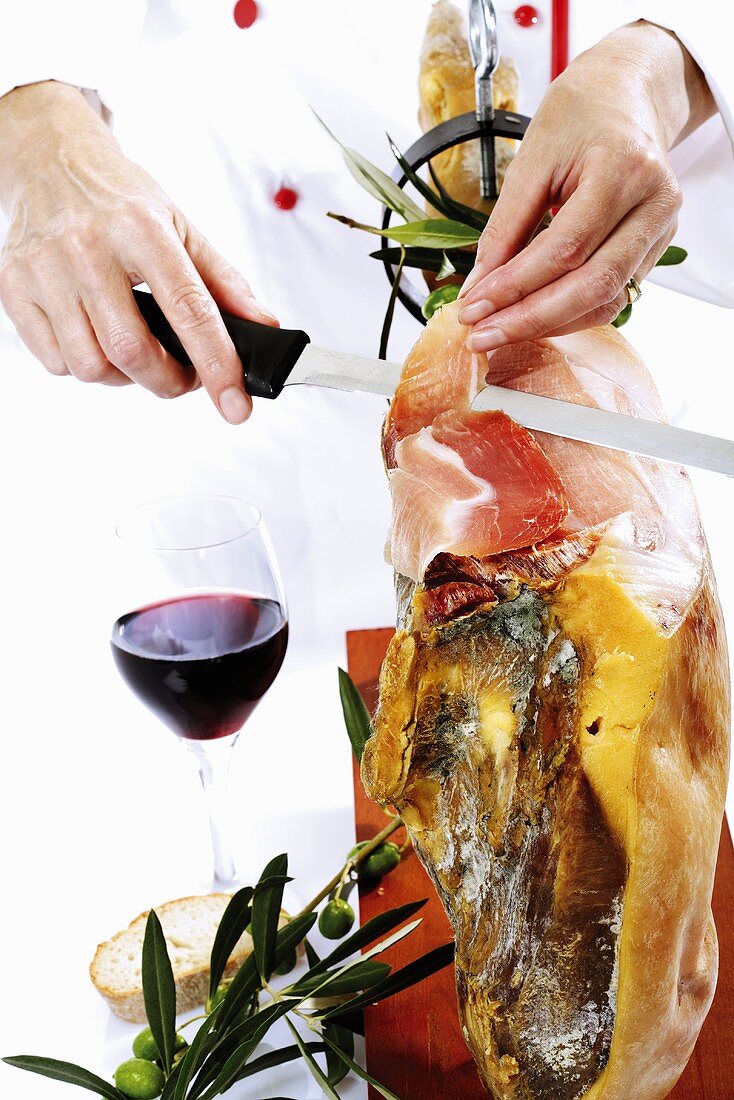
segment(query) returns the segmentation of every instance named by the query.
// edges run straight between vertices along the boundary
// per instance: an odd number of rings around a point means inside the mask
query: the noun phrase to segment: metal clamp
[[[475,117],[480,124],[490,124],[494,121],[493,76],[499,62],[499,48],[496,12],[492,0],[468,0],[468,37],[470,53],[475,74]],[[485,135],[480,138],[481,160],[481,194],[483,199],[496,199],[498,191],[495,144],[494,135]]]

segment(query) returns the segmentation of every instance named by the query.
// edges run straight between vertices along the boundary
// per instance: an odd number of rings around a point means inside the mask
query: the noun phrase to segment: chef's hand
[[[577,59],[549,88],[509,169],[498,200],[479,243],[476,263],[460,294],[460,320],[471,329],[467,342],[472,350],[484,351],[517,341],[567,333],[611,321],[628,302],[626,286],[632,275],[640,282],[653,267],[675,235],[682,195],[668,159],[668,149],[712,114],[716,108],[702,72],[675,36],[652,24],[643,22],[620,28]],[[548,228],[530,239],[549,208],[560,207]]]
[[[0,258],[0,299],[25,344],[50,373],[111,385],[137,383],[161,397],[176,397],[202,384],[227,421],[240,424],[251,414],[251,400],[244,390],[242,366],[216,307],[265,324],[278,325],[274,316],[256,301],[247,282],[186,219],[148,174],[125,158],[112,134],[76,89],[58,82],[45,82],[16,89],[0,100],[0,200],[9,218],[9,234]],[[137,309],[130,288],[146,281],[189,355],[195,368],[181,366],[152,336]]]

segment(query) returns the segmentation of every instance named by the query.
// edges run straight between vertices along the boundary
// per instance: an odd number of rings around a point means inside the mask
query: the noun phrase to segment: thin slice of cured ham
[[[487,360],[485,355],[477,356],[470,353],[465,344],[466,331],[458,325],[458,304],[444,307],[437,312],[411,351],[404,366],[400,383],[392,399],[383,434],[383,455],[388,469],[395,465],[395,448],[399,440],[432,424],[437,415],[447,410],[468,411],[474,398],[486,383]]]
[[[501,412],[449,412],[440,413],[430,425],[398,441],[395,448],[396,467],[389,473],[394,504],[392,562],[401,574],[419,581],[438,552],[484,557],[538,543],[557,529],[568,511],[563,485],[533,436]]]

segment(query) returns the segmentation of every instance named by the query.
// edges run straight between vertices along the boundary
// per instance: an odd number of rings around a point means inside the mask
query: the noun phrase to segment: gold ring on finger
[[[628,281],[626,285],[627,297],[627,304],[632,305],[639,300],[642,295],[642,290],[639,283],[633,275]]]

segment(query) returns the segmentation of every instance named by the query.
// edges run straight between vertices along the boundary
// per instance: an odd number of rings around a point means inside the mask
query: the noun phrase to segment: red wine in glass
[[[152,712],[182,739],[209,740],[228,736],[239,731],[278,674],[287,649],[288,624],[284,609],[277,600],[239,593],[213,592],[189,594],[152,604],[122,616],[113,625],[111,641],[114,660],[123,679]]]
[[[148,502],[127,513],[117,525],[119,563],[115,566],[127,613],[115,620],[110,637],[114,662],[127,685],[195,757],[208,807],[216,883],[232,885],[237,878],[228,831],[226,807],[228,774],[233,748],[240,730],[275,679],[284,660],[288,637],[286,601],[274,551],[260,509],[250,502],[219,494],[191,494]]]

